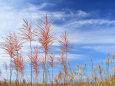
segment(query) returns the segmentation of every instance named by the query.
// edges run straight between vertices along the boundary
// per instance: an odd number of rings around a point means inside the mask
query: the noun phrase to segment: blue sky
[[[101,62],[101,58],[105,61],[107,57],[107,53],[109,52],[111,57],[112,55],[112,54],[115,50],[115,10],[114,12],[115,4],[114,6],[115,2],[114,0],[0,0],[0,37],[1,37],[10,32],[14,32],[21,28],[23,23],[22,19],[25,18],[32,21],[32,22],[36,21],[41,18],[43,18],[47,13],[48,17],[53,17],[55,20],[52,27],[56,32],[56,36],[59,37],[59,35],[61,35],[64,30],[68,31],[71,41],[73,48],[68,54],[71,65],[79,64],[84,65],[82,64],[86,63],[90,66],[90,57],[92,56],[95,65]],[[1,50],[1,64],[4,62],[8,62],[7,58],[2,58],[4,52]],[[53,45],[56,47],[58,46],[57,42]],[[23,52],[28,53],[28,49]],[[56,70],[58,69],[57,67]]]

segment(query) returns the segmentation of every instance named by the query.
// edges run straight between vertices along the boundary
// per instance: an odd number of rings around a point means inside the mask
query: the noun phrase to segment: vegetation
[[[8,78],[4,78],[4,79],[0,81],[0,86],[114,86],[115,84],[115,74],[109,71],[111,68],[111,71],[115,72],[114,61],[114,52],[112,57],[111,59],[108,52],[108,54],[106,62],[106,68],[104,68],[103,60],[99,61],[102,63],[95,66],[94,65],[93,60],[91,56],[91,68],[90,72],[92,73],[87,73],[87,65],[85,62],[84,66],[76,64],[76,68],[73,68],[70,64],[68,58],[68,53],[72,48],[70,41],[68,37],[68,34],[65,30],[64,34],[61,35],[59,40],[58,41],[60,45],[60,57],[58,61],[58,57],[57,59],[55,52],[53,52],[52,47],[55,42],[53,41],[57,39],[52,33],[53,30],[52,30],[51,26],[54,21],[53,19],[48,19],[46,14],[45,19],[39,21],[41,22],[41,23],[37,25],[35,29],[32,28],[32,24],[30,23],[25,19],[24,18],[24,23],[23,27],[20,31],[20,34],[13,33],[9,33],[9,35],[2,39],[5,41],[1,43],[1,47],[9,57],[10,59],[10,64],[4,64],[4,69],[5,69],[7,73],[9,69],[10,71],[9,76],[10,74],[9,80]],[[28,82],[26,77],[24,80],[25,72],[24,73],[26,66],[27,63],[30,63],[30,74],[30,79],[32,81]],[[23,50],[24,44],[27,44],[25,43],[29,43],[29,50],[27,55],[24,55]],[[57,65],[57,64],[61,66],[63,68],[61,68],[56,76],[52,73],[54,73],[54,67],[58,66]],[[38,81],[39,76],[40,72],[43,72],[43,77],[42,82]],[[14,70],[16,73],[16,81],[12,80],[12,74]],[[42,67],[43,71],[40,71],[40,67]],[[0,69],[0,77],[2,73],[2,72]],[[38,43],[35,45],[33,45],[34,42]],[[26,60],[26,58],[29,58],[29,61]],[[35,77],[35,80],[33,80],[33,77]]]

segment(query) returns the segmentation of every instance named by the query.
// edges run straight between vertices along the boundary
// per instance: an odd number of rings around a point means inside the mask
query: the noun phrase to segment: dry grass
[[[9,66],[10,66],[10,80],[6,79],[3,80],[5,81],[0,81],[0,86],[115,86],[115,74],[110,72],[110,70],[114,72],[115,72],[114,61],[114,54],[113,52],[113,57],[111,58],[108,52],[106,63],[104,66],[104,62],[102,59],[100,60],[101,64],[97,64],[97,66],[94,66],[93,58],[91,56],[91,62],[90,67],[91,69],[89,73],[88,72],[89,66],[87,69],[87,65],[90,65],[88,64],[80,65],[76,64],[76,68],[73,68],[70,64],[68,58],[68,53],[71,49],[72,48],[68,36],[69,36],[66,31],[64,32],[60,38],[62,38],[59,40],[60,48],[60,52],[61,54],[58,63],[62,68],[61,68],[56,76],[54,76],[53,71],[54,71],[53,68],[56,67],[55,64],[55,53],[51,54],[50,50],[53,45],[54,41],[56,39],[51,33],[52,29],[50,28],[54,20],[48,19],[46,14],[46,16],[45,19],[41,20],[42,22],[42,24],[38,26],[40,33],[36,32],[38,30],[33,30],[31,25],[25,18],[23,27],[21,30],[21,37],[11,33],[4,39],[4,41],[1,46],[2,46],[2,49],[8,54],[11,59],[12,65],[14,66],[11,66],[11,62],[8,66],[7,64],[4,64],[4,68],[7,72],[9,70]],[[20,79],[19,80],[18,76],[21,76],[21,81],[24,75],[25,65],[27,62],[24,61],[24,57],[25,58],[22,52],[22,47],[25,47],[22,45],[26,42],[29,42],[29,54],[26,55],[29,56],[31,65],[30,63],[31,70],[30,74],[31,78],[30,77],[31,82],[28,83],[25,81],[26,79],[19,83],[18,83]],[[43,72],[43,84],[39,83],[36,83],[39,77],[39,72],[40,74],[39,67],[42,66]],[[16,70],[17,74],[16,79],[17,77],[16,82],[11,81],[12,77],[12,69]],[[40,49],[38,45],[34,46],[32,44],[33,41],[35,41],[41,44]],[[51,73],[53,73],[50,76],[49,74],[49,69],[52,69]],[[36,81],[33,81],[33,76],[37,76],[36,77]],[[42,51],[42,58],[38,55],[40,55],[40,51]],[[48,77],[51,76],[52,75],[52,79],[48,80]],[[0,77],[2,73],[2,72],[0,69]],[[36,74],[34,75],[33,75],[33,71]],[[21,38],[22,42],[19,39]],[[40,62],[42,63],[44,64],[40,64]],[[47,83],[50,82],[50,84]],[[84,77],[85,75],[85,79]]]

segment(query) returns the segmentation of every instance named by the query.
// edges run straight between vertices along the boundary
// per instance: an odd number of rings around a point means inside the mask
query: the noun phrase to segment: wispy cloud
[[[113,53],[115,49],[115,45],[110,45],[112,44],[108,45],[110,44],[106,45],[108,44],[99,45],[93,44],[95,45],[88,45],[81,47],[84,48],[94,50],[99,52],[106,53]]]
[[[43,18],[47,13],[49,17],[51,17],[55,18],[55,21],[52,27],[53,28],[54,28],[57,34],[55,35],[58,36],[58,38],[61,33],[59,32],[64,32],[62,31],[67,30],[69,33],[71,40],[72,43],[76,44],[87,44],[104,43],[115,43],[115,41],[113,40],[115,37],[115,35],[113,35],[115,31],[114,28],[115,20],[103,19],[98,19],[88,18],[90,19],[86,18],[89,17],[92,15],[91,12],[86,12],[80,9],[74,12],[69,9],[68,10],[64,9],[59,11],[53,11],[55,12],[49,11],[44,10],[44,8],[46,8],[50,6],[55,6],[55,4],[47,3],[43,3],[38,6],[32,4],[28,4],[28,6],[24,8],[20,9],[16,9],[8,5],[9,4],[0,3],[1,7],[0,5],[0,30],[1,28],[0,32],[2,36],[3,35],[8,33],[11,31],[17,31],[17,29],[21,28],[21,27],[23,23],[22,19],[25,18],[26,18],[32,21],[36,21],[41,18]],[[80,55],[76,55],[78,54],[74,55],[69,56],[71,57],[80,57]],[[57,42],[53,45],[59,45]],[[35,41],[33,44],[34,45],[36,45]],[[62,22],[61,24],[57,23],[59,22]],[[86,30],[89,28],[90,28],[90,30]],[[57,20],[58,22],[56,22]],[[93,29],[94,28],[96,29]]]
[[[97,26],[105,24],[108,25],[115,24],[115,20],[111,20],[103,19],[86,19],[84,20],[73,20],[75,21],[71,20],[66,24],[65,23],[65,27],[77,28],[82,26],[85,25],[90,25],[88,26],[93,25],[99,25]]]

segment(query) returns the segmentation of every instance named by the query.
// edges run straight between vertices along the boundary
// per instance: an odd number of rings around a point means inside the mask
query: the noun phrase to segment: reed
[[[114,57],[114,52],[112,56],[108,53],[106,62],[102,59],[100,59],[101,64],[95,64],[94,59],[95,58],[90,57],[91,64],[86,64],[86,61],[84,65],[80,64],[77,64],[73,66],[69,60],[69,56],[68,54],[71,49],[72,49],[68,34],[66,31],[60,36],[60,40],[57,40],[59,43],[60,44],[58,48],[59,48],[60,52],[59,57],[60,57],[58,62],[55,52],[52,53],[50,50],[54,43],[57,38],[55,37],[54,36],[51,32],[53,29],[51,28],[52,24],[54,21],[53,19],[49,19],[47,15],[44,17],[46,18],[41,20],[41,24],[35,27],[38,29],[33,29],[32,26],[31,22],[30,24],[25,18],[23,27],[20,31],[21,36],[15,33],[11,33],[2,39],[5,40],[1,43],[1,47],[10,58],[10,64],[3,63],[5,64],[3,65],[6,72],[8,72],[9,69],[10,71],[10,78],[8,79],[4,78],[3,80],[0,80],[0,86],[30,86],[28,85],[35,86],[114,86],[115,82],[115,76]],[[23,51],[24,43],[26,43],[29,42],[29,50],[27,56],[29,56],[29,61],[31,64],[29,65],[31,69],[30,70],[30,82],[27,82],[27,80],[29,80],[28,76],[25,76],[26,62],[25,57],[22,51]],[[16,70],[16,80],[12,81],[12,70],[14,73],[13,69]],[[54,74],[54,68],[56,68],[56,66],[61,66],[61,67],[57,72],[57,74]],[[41,81],[40,74],[42,71],[39,70],[43,69],[43,84]],[[0,76],[2,77],[3,72],[0,67]],[[37,42],[37,44],[33,46],[33,42]],[[35,77],[35,81],[33,81],[33,76]],[[53,48],[52,51],[55,51]],[[27,78],[25,80],[24,76],[25,77]],[[38,47],[38,43],[40,44]],[[51,80],[50,78],[51,76],[52,78]],[[51,71],[52,74],[50,74]],[[49,80],[48,79],[49,76]]]

